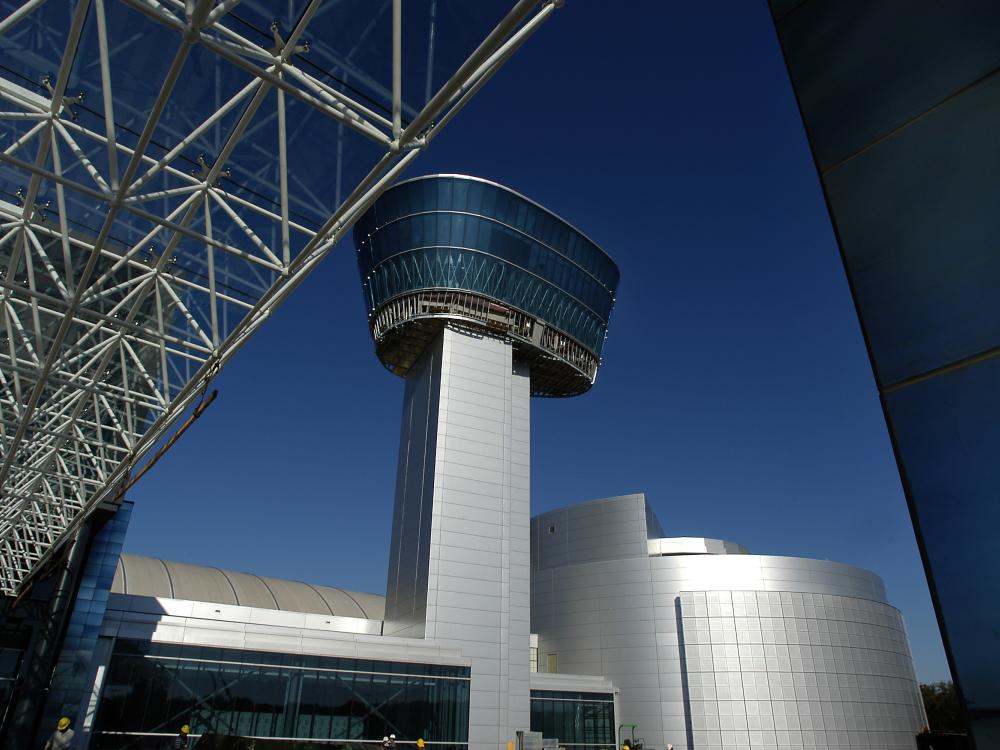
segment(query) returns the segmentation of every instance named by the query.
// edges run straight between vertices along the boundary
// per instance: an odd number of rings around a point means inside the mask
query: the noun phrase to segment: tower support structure
[[[426,349],[406,377],[384,632],[388,635],[422,637],[459,647],[473,662],[470,700],[469,747],[503,747],[529,726],[530,524],[530,376],[526,366],[515,363],[510,340],[457,325],[447,325]]]

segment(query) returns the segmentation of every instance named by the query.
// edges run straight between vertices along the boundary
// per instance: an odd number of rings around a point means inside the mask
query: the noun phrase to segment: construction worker
[[[396,738],[395,734],[390,734],[389,737],[389,748],[393,750],[395,749],[396,745]]]
[[[190,731],[190,726],[186,724],[181,727],[173,745],[174,750],[187,750],[190,746],[190,741],[189,737]]]
[[[74,731],[70,728],[71,720],[67,717],[63,717],[58,720],[56,729],[45,744],[44,750],[67,750],[72,747],[74,736]]]

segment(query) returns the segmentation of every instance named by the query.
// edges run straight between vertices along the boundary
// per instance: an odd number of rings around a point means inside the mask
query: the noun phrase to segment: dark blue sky
[[[588,395],[568,400],[534,400],[532,418],[533,507],[536,512],[585,499],[644,491],[670,535],[713,536],[741,542],[754,552],[831,559],[872,569],[885,578],[891,600],[905,615],[921,681],[947,679],[948,673],[864,345],[799,116],[765,3],[651,3],[614,7],[603,0],[570,0],[486,87],[407,173],[456,172],[480,175],[511,186],[556,211],[605,247],[621,266],[622,281],[597,384]],[[385,371],[373,356],[351,245],[338,248],[218,378],[219,400],[130,495],[137,505],[125,549],[131,552],[383,593],[403,383]]]

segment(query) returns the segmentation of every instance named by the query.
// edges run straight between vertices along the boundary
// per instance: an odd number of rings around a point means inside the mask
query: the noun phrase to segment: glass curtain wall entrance
[[[380,741],[384,735],[394,734],[402,744],[422,738],[435,748],[467,748],[470,668],[466,667],[284,654],[121,640],[116,643],[103,691],[91,746],[97,750],[155,747],[175,736],[182,725],[188,724],[199,746],[210,747],[219,737],[252,739],[254,747],[297,748],[363,747],[362,742]]]
[[[616,746],[614,719],[614,698],[612,694],[543,690],[531,690],[531,731],[541,733],[545,739],[558,739],[560,748],[607,748],[613,750]]]

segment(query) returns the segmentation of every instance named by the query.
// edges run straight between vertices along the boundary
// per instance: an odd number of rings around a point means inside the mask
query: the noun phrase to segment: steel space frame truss
[[[392,0],[391,118],[316,77],[296,57],[323,0],[310,1],[286,40],[274,29],[274,46],[266,48],[243,37],[229,15],[241,0],[76,0],[62,58],[51,60],[55,74],[40,94],[0,71],[0,119],[23,127],[18,137],[0,145],[0,169],[18,174],[26,183],[16,202],[0,200],[0,285],[0,592],[13,596],[42,568],[95,507],[116,499],[142,456],[204,392],[208,382],[339,241],[373,200],[401,173],[561,2],[520,0],[420,111],[403,126],[401,33],[402,0]],[[319,226],[307,227],[294,219],[288,149],[295,125],[285,120],[290,99],[378,145],[383,155]],[[139,135],[129,146],[121,142],[114,112],[128,103],[115,98],[106,10],[119,1],[176,34],[172,61]],[[163,154],[149,148],[166,106],[184,98],[176,86],[191,52],[198,44],[248,76],[248,83]],[[258,201],[220,187],[235,150],[254,135],[252,126],[264,115],[277,116],[278,195]],[[67,86],[89,14],[96,19],[104,128],[78,125]],[[208,128],[227,128],[218,154],[193,173],[179,157]],[[263,279],[257,295],[235,294],[215,270],[223,264]],[[73,223],[72,201],[82,199],[99,206],[98,231],[81,232]],[[146,222],[149,230],[137,243],[113,243],[113,232],[124,218]],[[46,0],[29,0],[0,22],[0,38],[39,10]],[[211,219],[222,211],[247,240],[240,247],[213,232]],[[271,240],[251,227],[249,217],[272,224]],[[206,271],[196,275],[179,270],[189,266],[180,256]],[[89,155],[96,145],[107,155],[98,165]],[[170,177],[172,188],[153,190],[161,177]],[[170,210],[154,210],[160,200],[173,199]],[[149,252],[154,239],[163,250]]]

